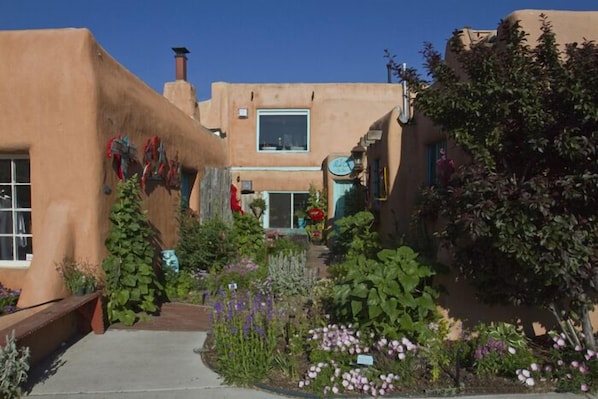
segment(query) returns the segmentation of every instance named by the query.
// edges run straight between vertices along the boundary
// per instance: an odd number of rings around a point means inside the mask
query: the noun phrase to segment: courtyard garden
[[[310,243],[300,244],[287,237],[266,234],[255,215],[236,215],[231,225],[216,217],[200,224],[192,213],[181,214],[181,240],[177,248],[180,261],[180,272],[166,272],[165,289],[170,298],[209,305],[212,309],[212,328],[202,352],[204,362],[223,377],[225,384],[259,387],[289,394],[321,396],[348,394],[378,396],[411,394],[437,396],[461,394],[565,391],[588,392],[595,390],[598,382],[598,360],[594,351],[562,331],[552,331],[542,337],[530,339],[515,325],[506,323],[480,323],[456,340],[449,339],[451,325],[440,316],[437,301],[439,290],[434,284],[435,268],[407,245],[385,250],[374,230],[374,215],[363,210],[340,220],[331,249],[335,263],[328,265],[326,277],[321,276],[305,262]]]

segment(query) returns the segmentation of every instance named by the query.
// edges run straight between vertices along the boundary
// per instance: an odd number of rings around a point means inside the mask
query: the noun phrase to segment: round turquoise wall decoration
[[[349,175],[352,171],[354,167],[354,161],[349,157],[337,157],[328,163],[328,168],[331,173],[338,176],[342,176]]]

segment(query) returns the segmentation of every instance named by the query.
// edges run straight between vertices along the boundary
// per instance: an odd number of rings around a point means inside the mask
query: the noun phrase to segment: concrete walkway
[[[108,330],[104,335],[90,334],[48,359],[33,370],[30,377],[30,390],[27,396],[39,399],[161,399],[165,398],[186,399],[194,398],[211,399],[271,399],[287,397],[255,389],[247,389],[224,386],[218,375],[204,365],[200,356],[194,353],[192,349],[202,346],[206,336],[206,332],[187,332],[124,330]],[[530,394],[526,395],[487,395],[471,397],[477,399],[536,399],[543,398],[566,399],[583,398],[584,396],[569,394]]]
[[[244,389],[224,386],[218,376],[203,364],[201,357],[193,352],[194,348],[202,346],[206,336],[206,332],[188,332],[109,330],[103,335],[89,334],[63,351],[51,357],[32,370],[29,381],[30,387],[29,397],[44,399],[92,399],[109,398],[113,399],[212,398],[274,398],[278,396],[252,389]]]

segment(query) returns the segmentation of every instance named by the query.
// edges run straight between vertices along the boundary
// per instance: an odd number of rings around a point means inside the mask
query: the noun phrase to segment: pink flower
[[[587,384],[582,384],[580,388],[581,391],[583,392],[587,392],[589,389]]]

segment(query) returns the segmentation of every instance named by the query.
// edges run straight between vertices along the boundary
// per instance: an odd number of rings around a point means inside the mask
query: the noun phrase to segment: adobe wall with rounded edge
[[[31,167],[32,207],[32,231],[34,242],[34,257],[23,281],[19,306],[28,306],[66,295],[63,283],[54,266],[66,256],[100,265],[105,253],[104,240],[110,225],[108,218],[110,206],[115,200],[116,174],[104,154],[109,138],[118,133],[127,134],[140,150],[145,139],[156,134],[163,137],[167,148],[178,148],[180,160],[187,166],[199,169],[205,165],[226,165],[226,157],[222,143],[212,141],[215,137],[199,132],[199,127],[180,111],[117,63],[97,44],[87,29],[55,29],[49,30],[0,32],[0,46],[3,56],[0,72],[4,77],[0,91],[0,125],[3,152],[29,154]],[[148,193],[146,204],[151,204],[149,218],[162,232],[162,242],[171,242],[174,229],[163,213],[173,213],[175,197],[162,188]],[[109,197],[103,194],[104,184],[114,189]]]

